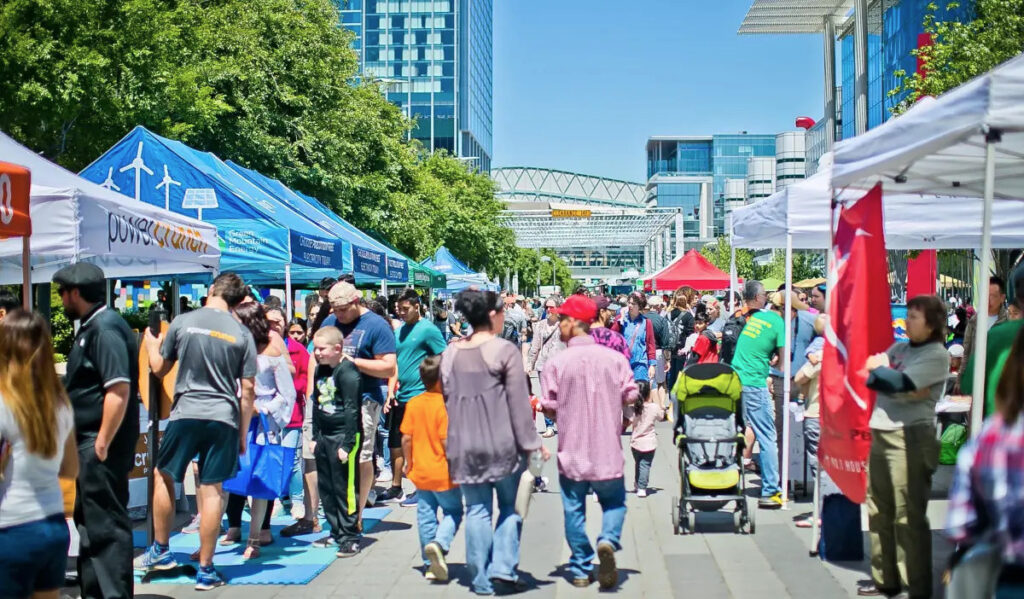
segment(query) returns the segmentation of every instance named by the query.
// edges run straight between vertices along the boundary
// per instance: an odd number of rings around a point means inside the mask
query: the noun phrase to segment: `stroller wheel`
[[[748,500],[747,505],[746,513],[747,527],[747,534],[755,534],[755,515],[757,511],[756,507],[752,509],[750,508],[753,504],[753,500]]]
[[[677,497],[673,497],[672,502],[671,513],[673,529],[673,534],[680,534],[680,505],[679,501]]]
[[[736,509],[733,513],[733,517],[734,531],[736,534],[740,534],[743,532],[744,518],[742,509]]]
[[[686,514],[688,533],[691,534],[695,534],[695,530],[696,518],[695,512],[691,510]]]

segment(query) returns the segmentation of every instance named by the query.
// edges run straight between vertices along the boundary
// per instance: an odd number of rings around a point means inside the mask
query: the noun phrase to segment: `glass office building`
[[[648,202],[663,208],[668,207],[681,208],[684,220],[684,231],[687,239],[708,239],[722,235],[725,229],[725,203],[726,179],[746,179],[749,159],[755,157],[774,157],[776,149],[776,134],[766,135],[741,133],[690,137],[653,137],[647,141],[647,154]]]
[[[417,121],[411,135],[431,151],[442,149],[470,161],[481,170],[489,172],[492,152],[492,0],[339,0],[341,24],[355,34],[353,48],[358,52],[362,76],[381,82],[389,100],[399,106],[405,114]]]

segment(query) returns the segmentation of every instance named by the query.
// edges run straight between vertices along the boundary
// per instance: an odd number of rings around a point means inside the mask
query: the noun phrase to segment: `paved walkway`
[[[808,556],[811,532],[794,528],[793,517],[809,510],[809,503],[793,505],[790,510],[758,511],[756,535],[737,535],[732,532],[732,516],[727,513],[698,515],[696,536],[673,536],[670,517],[671,500],[679,484],[669,422],[660,426],[660,449],[654,460],[651,483],[658,491],[644,500],[628,493],[622,552],[616,554],[621,576],[618,594],[624,597],[725,599],[758,597],[815,599],[854,596],[857,581],[865,579],[866,564],[827,564]],[[457,536],[449,556],[453,580],[448,585],[432,585],[422,580],[414,508],[397,507],[367,538],[372,541],[356,558],[336,561],[306,586],[227,586],[204,595],[215,598],[284,599],[318,598],[417,599],[470,597],[468,570],[464,565],[465,547],[462,531]],[[598,597],[597,584],[587,589],[573,588],[563,570],[569,554],[563,535],[563,522],[554,457],[545,467],[552,484],[548,493],[536,494],[523,530],[520,570],[533,587],[521,596],[528,599]],[[140,585],[135,591],[140,598],[199,596],[187,585]],[[596,537],[600,518],[599,505],[588,501],[588,530]],[[932,526],[934,530],[943,524],[945,501],[935,500],[932,506]],[[936,564],[940,567],[950,549],[936,536]],[[940,474],[935,496],[943,495],[945,487]],[[632,458],[626,451],[626,471],[632,473]],[[546,440],[553,453],[556,439]]]

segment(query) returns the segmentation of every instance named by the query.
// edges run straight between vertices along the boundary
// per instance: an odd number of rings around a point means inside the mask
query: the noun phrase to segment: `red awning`
[[[683,286],[690,286],[697,290],[719,290],[728,289],[730,285],[729,275],[713,265],[696,250],[692,249],[665,268],[644,279],[645,290],[668,291],[673,291]]]

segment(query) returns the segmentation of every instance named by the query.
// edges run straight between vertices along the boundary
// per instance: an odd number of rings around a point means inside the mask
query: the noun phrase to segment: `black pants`
[[[134,452],[111,448],[106,462],[102,462],[96,457],[93,443],[86,443],[79,447],[79,470],[74,518],[80,538],[80,546],[77,567],[82,597],[86,599],[116,599],[132,597],[134,592],[132,527],[127,508],[129,498],[128,475],[133,464]]]
[[[358,457],[362,435],[358,435],[353,451],[349,454],[347,463],[342,463],[338,457],[338,444],[328,438],[317,438],[314,455],[317,471],[320,497],[325,516],[330,525],[332,537],[340,544],[359,540],[358,522],[359,472]]]
[[[232,528],[240,528],[242,521],[242,513],[246,504],[247,497],[230,493],[229,494],[225,512],[228,520],[228,526]],[[270,525],[271,515],[274,505],[273,501],[268,501],[268,503],[261,530],[270,530]]]

